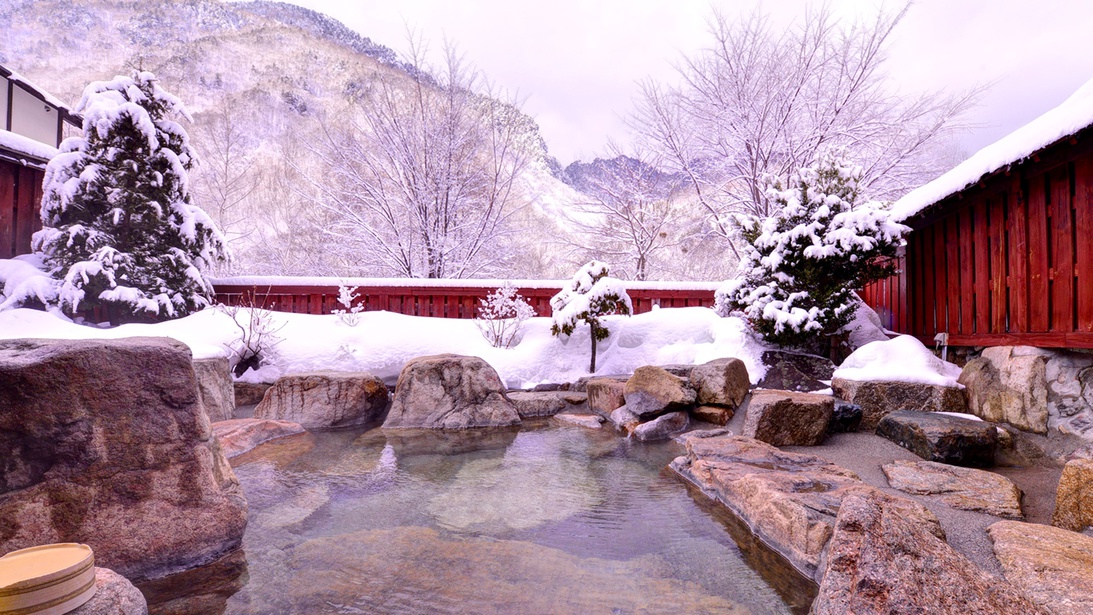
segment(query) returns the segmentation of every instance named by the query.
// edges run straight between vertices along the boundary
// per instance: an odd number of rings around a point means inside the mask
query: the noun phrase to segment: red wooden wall
[[[922,218],[907,221],[913,229],[900,264],[901,273],[864,289],[862,298],[878,311],[887,327],[931,342],[936,333],[948,332],[950,346],[1028,345],[1044,347],[1093,348],[1093,147],[1065,140],[1028,161],[934,205]]]
[[[0,159],[0,258],[10,258],[17,255],[31,253],[31,235],[41,228],[40,205],[42,194],[43,171],[6,161]]]
[[[451,285],[439,286],[360,286],[357,291],[359,296],[355,303],[364,306],[365,311],[384,310],[408,315],[453,318],[474,318],[480,301],[496,288],[473,286],[460,286],[456,280]],[[228,305],[254,305],[277,311],[312,314],[328,314],[343,307],[338,303],[338,285],[260,285],[215,283],[216,301]],[[663,307],[713,307],[715,292],[711,289],[684,290],[640,288],[627,290],[632,300],[635,313],[649,312],[655,303]],[[560,289],[556,288],[518,288],[519,292],[535,309],[538,316],[549,316],[551,312],[549,301]]]

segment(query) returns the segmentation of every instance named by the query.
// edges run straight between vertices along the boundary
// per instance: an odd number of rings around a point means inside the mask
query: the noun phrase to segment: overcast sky
[[[414,29],[438,52],[446,38],[495,84],[524,98],[523,110],[536,119],[551,151],[563,164],[604,153],[608,138],[625,144],[630,138],[620,118],[631,110],[639,81],[648,77],[669,83],[674,77],[673,64],[683,55],[691,55],[710,41],[705,24],[714,6],[729,16],[751,11],[757,0],[396,0],[363,0],[355,2],[324,0],[289,0],[332,16],[374,41],[402,52],[407,48],[407,27]],[[981,126],[962,138],[961,145],[970,154],[1062,102],[1093,75],[1093,0],[917,0],[890,40],[888,72],[902,91],[962,89],[977,83],[994,83],[970,119]],[[780,20],[790,20],[819,3],[806,0],[768,0],[763,6]],[[830,4],[846,19],[858,14],[875,15],[879,0],[831,0]]]

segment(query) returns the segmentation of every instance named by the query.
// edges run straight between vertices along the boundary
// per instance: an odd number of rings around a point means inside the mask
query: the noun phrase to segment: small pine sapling
[[[856,305],[855,290],[872,281],[885,278],[896,272],[893,258],[908,228],[891,220],[891,213],[875,202],[860,202],[862,169],[850,163],[841,149],[823,154],[813,166],[800,169],[784,184],[779,180],[769,185],[768,196],[779,211],[770,217],[738,216],[736,222],[740,233],[748,242],[740,265],[741,275],[722,286],[716,293],[716,309],[723,317],[734,311],[742,312],[765,340],[781,345],[804,347],[822,353],[825,339],[849,323]]]
[[[633,309],[631,300],[620,280],[609,277],[608,266],[602,262],[592,261],[582,267],[575,275],[568,285],[551,299],[553,324],[551,330],[553,335],[571,335],[580,321],[590,325],[591,348],[590,373],[594,373],[596,369],[596,352],[597,342],[606,339],[610,333],[607,327],[603,324],[602,317],[611,314],[631,315]]]
[[[354,301],[359,298],[358,286],[343,285],[339,285],[339,293],[337,301],[343,308],[333,309],[332,313],[338,315],[340,322],[349,326],[356,326],[360,321],[361,317],[360,313],[364,310],[364,306],[360,304],[354,304]]]
[[[486,340],[497,348],[510,348],[517,340],[524,321],[535,316],[535,310],[518,292],[511,282],[506,281],[503,285],[480,302],[476,323]]]

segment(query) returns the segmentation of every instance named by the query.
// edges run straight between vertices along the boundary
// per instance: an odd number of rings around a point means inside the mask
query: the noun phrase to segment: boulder
[[[388,402],[388,388],[379,378],[365,372],[340,372],[331,371],[294,374],[279,378],[265,395],[254,411],[255,418],[281,420],[298,423],[308,429],[355,427],[377,422],[382,418]]]
[[[1006,580],[1047,611],[1055,615],[1077,615],[1093,613],[1093,537],[1050,526],[1012,521],[1000,521],[988,527],[987,531]]]
[[[531,392],[546,392],[569,391],[571,387],[571,383],[541,383],[532,387]]]
[[[1078,458],[1067,462],[1061,475],[1056,493],[1056,503],[1051,525],[1073,531],[1081,531],[1093,524],[1093,459]]]
[[[998,438],[996,429],[991,423],[943,414],[901,410],[887,415],[881,420],[876,433],[911,451],[926,460],[961,466],[988,467],[994,465],[994,456]]]
[[[932,496],[951,507],[1019,520],[1024,517],[1021,506],[1022,492],[1008,478],[992,472],[926,461],[906,461],[898,460],[881,467],[891,487],[910,494]]]
[[[508,391],[507,395],[517,411],[521,419],[552,416],[569,408],[572,404],[567,400],[568,392],[540,392]]]
[[[665,440],[685,430],[689,423],[688,413],[684,411],[677,411],[661,415],[650,421],[641,424],[633,429],[632,435],[636,440],[645,441]]]
[[[878,490],[867,490],[850,495],[843,500],[830,542],[817,596],[810,611],[811,615],[877,615],[895,613],[966,613],[979,615],[1012,614],[1042,614],[1041,610],[1020,593],[998,581],[951,548],[935,531],[905,514],[905,504]]]
[[[552,420],[565,425],[574,425],[592,429],[600,429],[604,419],[598,415],[592,414],[560,413],[553,416]]]
[[[670,364],[666,365],[657,366],[673,375],[685,380],[688,380],[695,366],[690,364]]]
[[[12,340],[0,342],[0,492],[0,553],[52,542],[83,542],[94,548],[97,562],[137,581],[207,563],[239,547],[248,516],[244,494],[215,437],[200,402],[189,349],[185,344],[164,338],[129,338],[116,340]]]
[[[640,418],[629,411],[628,407],[625,405],[611,412],[608,419],[617,429],[624,432],[629,435],[634,431],[641,422]]]
[[[777,446],[812,446],[821,444],[826,436],[834,405],[833,399],[826,395],[785,391],[757,390],[751,396],[747,409],[742,435]]]
[[[238,406],[256,405],[260,403],[271,385],[266,383],[257,383],[235,382],[233,386],[234,391],[235,403]]]
[[[750,381],[746,366],[741,360],[734,358],[722,358],[692,368],[689,377],[690,383],[696,392],[696,404],[722,405],[734,409],[738,408],[750,390]]]
[[[691,415],[695,420],[707,422],[722,426],[726,425],[734,415],[734,410],[725,406],[703,405],[694,407],[690,411]]]
[[[629,411],[643,419],[651,418],[672,411],[683,409],[695,403],[696,396],[695,391],[686,380],[673,375],[662,368],[653,366],[642,366],[635,370],[634,374],[627,380],[624,389],[624,398]]]
[[[481,358],[447,354],[415,358],[408,362],[399,375],[391,408],[383,428],[462,429],[466,428],[511,426],[520,424],[520,417],[515,407],[505,394],[505,389],[495,370]]]
[[[958,381],[965,386],[969,412],[986,420],[994,422],[1005,422],[1024,430],[1045,434],[1048,428],[1048,389],[1046,379],[1047,356],[1043,354],[1014,354],[1014,347],[987,347],[979,357],[972,359],[964,366]]]
[[[774,350],[763,352],[761,359],[762,363],[767,366],[767,371],[756,387],[767,389],[803,392],[821,391],[830,387],[824,381],[831,381],[835,366],[828,358],[808,354]]]
[[[679,438],[685,447],[686,455],[676,458],[670,465],[671,469],[696,486],[706,495],[725,505],[746,523],[756,535],[808,577],[816,578],[842,502],[847,495],[864,489],[871,490],[854,473],[819,457],[787,452],[750,438],[734,436],[725,430],[688,432]],[[939,536],[945,536],[936,517],[920,504],[901,498],[893,498],[900,500],[894,506],[910,519]]]
[[[235,419],[213,423],[212,428],[220,443],[220,447],[226,457],[231,458],[252,450],[260,444],[271,440],[304,432],[305,430],[300,424],[287,421],[260,419]]]
[[[832,417],[828,427],[828,434],[856,432],[861,424],[863,413],[861,406],[837,399],[835,399],[833,409]]]
[[[589,410],[603,418],[607,419],[614,410],[625,404],[624,392],[626,379],[620,378],[604,378],[593,378],[588,380],[585,389]]]
[[[874,431],[884,416],[896,410],[911,410],[921,412],[942,412],[965,413],[966,407],[963,392],[960,388],[916,383],[862,381],[834,378],[831,387],[836,397],[861,406],[863,415],[859,429],[866,431]]]
[[[225,356],[216,358],[196,359],[192,362],[198,386],[199,399],[203,406],[211,422],[227,420],[232,419],[235,408],[235,396],[233,382],[228,360]]]
[[[70,615],[148,615],[148,605],[142,593],[126,578],[107,568],[95,567],[95,593],[89,601],[69,612]]]

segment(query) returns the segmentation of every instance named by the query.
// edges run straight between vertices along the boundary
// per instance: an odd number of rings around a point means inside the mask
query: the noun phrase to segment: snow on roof
[[[897,221],[903,221],[917,214],[929,206],[978,182],[983,177],[1012,163],[1020,161],[1036,152],[1093,124],[1093,80],[1090,80],[1059,106],[1049,111],[994,143],[982,149],[956,167],[932,181],[910,192],[893,204],[892,211]]]
[[[437,279],[415,278],[353,278],[274,276],[238,276],[209,279],[214,287],[224,285],[256,286],[260,289],[264,286],[336,286],[340,285],[366,287],[461,287],[495,289],[504,284],[507,280],[495,279]],[[715,291],[723,282],[675,282],[627,281],[623,283],[627,289],[646,290]],[[507,281],[517,288],[534,288],[559,289],[569,284],[571,280],[525,280],[513,279]]]
[[[72,110],[68,105],[45,90],[39,87],[18,73],[7,67],[0,65],[0,76],[7,72],[6,78],[11,81],[20,84],[23,88],[28,90],[37,95],[49,104],[71,115],[75,115]]]
[[[54,157],[58,153],[57,149],[49,145],[41,143],[33,139],[8,131],[0,129],[0,149],[7,150],[16,154],[16,156],[27,156],[38,161],[47,161]]]

